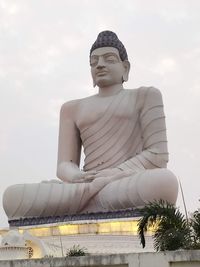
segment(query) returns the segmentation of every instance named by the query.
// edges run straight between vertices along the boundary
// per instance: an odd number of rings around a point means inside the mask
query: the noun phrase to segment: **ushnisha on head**
[[[110,31],[103,31],[99,33],[97,38],[93,45],[92,46],[90,52],[90,58],[93,51],[98,48],[105,47],[112,47],[116,48],[119,52],[120,57],[122,61],[127,60],[128,60],[128,56],[125,48],[123,44],[118,38],[118,37],[114,32]]]
[[[98,36],[96,40],[92,46],[90,52],[90,63],[93,82],[94,88],[97,84],[100,87],[105,87],[117,84],[122,84],[123,82],[128,80],[128,76],[130,68],[130,64],[128,60],[128,56],[126,50],[124,46],[115,33],[111,31],[102,31]]]

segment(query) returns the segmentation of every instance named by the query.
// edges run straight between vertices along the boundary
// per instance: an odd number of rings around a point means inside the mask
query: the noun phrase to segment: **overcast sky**
[[[190,0],[145,0],[56,0],[0,0],[0,160],[1,198],[6,187],[12,184],[38,182],[42,180],[55,178],[56,174],[59,110],[62,103],[72,99],[85,97],[95,93],[97,89],[92,87],[89,64],[89,51],[99,32],[103,30],[110,30],[115,31],[126,47],[131,65],[130,78],[124,88],[136,88],[140,86],[154,86],[160,89],[163,95],[166,117],[170,157],[169,167],[181,181],[188,210],[193,211],[200,207],[200,112],[200,1]],[[0,227],[7,227],[7,218],[0,203]],[[177,205],[183,208],[183,204],[179,193]]]

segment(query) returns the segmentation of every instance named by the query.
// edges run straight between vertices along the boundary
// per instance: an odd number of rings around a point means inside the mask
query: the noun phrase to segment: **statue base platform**
[[[22,234],[27,233],[41,241],[43,250],[42,255],[58,257],[66,255],[67,251],[75,245],[79,245],[82,248],[86,248],[88,253],[93,254],[115,254],[122,253],[145,252],[150,252],[154,251],[153,246],[153,238],[152,240],[153,229],[148,229],[146,236],[146,247],[143,249],[138,236],[137,231],[138,222],[142,215],[137,211],[127,210],[125,211],[118,211],[114,213],[89,214],[75,215],[68,217],[68,220],[61,222],[57,222],[42,224],[41,222],[44,218],[35,218],[20,220],[20,225],[19,227],[15,221],[15,225],[11,223],[11,229],[16,229]],[[45,218],[48,220],[53,220],[53,218]],[[36,224],[39,219],[40,223]],[[76,220],[78,216],[79,220]],[[31,220],[32,226],[30,223]]]
[[[81,221],[87,221],[102,220],[107,219],[105,220],[124,218],[131,218],[143,216],[140,210],[131,208],[129,209],[124,209],[115,211],[105,212],[90,213],[76,214],[57,216],[37,217],[22,218],[14,220],[9,220],[8,222],[11,228],[12,227],[28,226],[35,225],[39,225],[48,224],[59,223]]]

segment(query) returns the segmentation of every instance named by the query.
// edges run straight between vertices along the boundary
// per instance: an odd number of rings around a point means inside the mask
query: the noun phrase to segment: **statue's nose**
[[[99,57],[97,65],[97,68],[100,68],[105,66],[105,61],[103,57]]]

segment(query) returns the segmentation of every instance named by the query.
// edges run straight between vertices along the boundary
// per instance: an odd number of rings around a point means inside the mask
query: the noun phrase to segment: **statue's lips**
[[[107,75],[107,72],[105,71],[100,71],[102,72],[97,72],[96,75],[98,76],[102,76]]]

